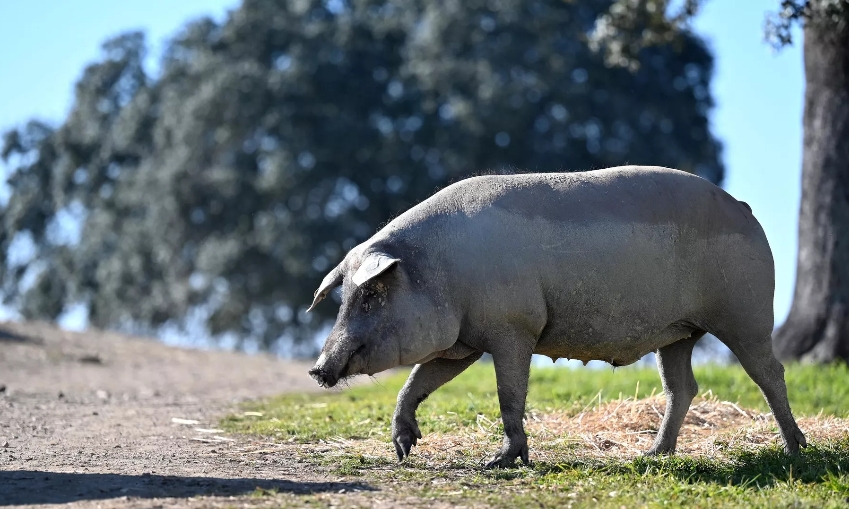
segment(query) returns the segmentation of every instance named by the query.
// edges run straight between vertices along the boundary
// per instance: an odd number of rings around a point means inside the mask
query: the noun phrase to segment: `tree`
[[[818,362],[828,362],[840,359],[849,362],[849,3],[845,0],[783,0],[780,14],[767,26],[773,43],[780,45],[791,43],[790,28],[794,22],[802,23],[804,35],[805,98],[802,183],[796,285],[790,312],[786,321],[774,334],[774,345],[779,358],[785,360],[806,358]]]
[[[1,250],[30,254],[0,259],[4,297],[27,318],[53,319],[75,302],[86,305],[92,325],[109,328],[199,327],[201,333],[254,341],[267,348],[279,341],[312,351],[314,332],[333,317],[330,305],[314,316],[304,312],[321,277],[347,251],[392,217],[451,182],[480,171],[562,171],[631,163],[673,166],[721,181],[720,146],[708,130],[712,57],[700,39],[683,29],[634,54],[630,69],[608,65],[584,37],[611,1],[511,0],[349,0],[245,0],[221,25],[205,19],[187,25],[167,47],[157,76],[144,71],[145,42],[141,33],[125,34],[105,43],[102,60],[88,67],[77,85],[74,109],[62,125],[54,127],[32,122],[5,135],[2,155],[12,167],[10,200],[2,210]]]
[[[849,362],[849,240],[849,167],[849,0],[782,0],[779,12],[766,20],[766,38],[777,48],[792,43],[791,30],[796,23],[803,25],[806,88],[805,93],[802,194],[800,212],[796,286],[789,316],[773,337],[776,354],[782,360],[807,359],[823,363],[841,359]],[[593,44],[604,48],[608,63],[624,66],[635,66],[632,56],[649,46],[665,41],[686,26],[689,19],[696,14],[702,0],[687,0],[678,15],[668,16],[668,0],[618,0],[600,17],[592,38]],[[642,32],[632,30],[637,24],[651,28]]]

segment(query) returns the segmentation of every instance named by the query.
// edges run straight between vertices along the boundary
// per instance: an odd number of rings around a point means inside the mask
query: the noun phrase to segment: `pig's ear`
[[[308,309],[307,312],[311,311],[319,302],[323,300],[332,289],[340,285],[343,279],[343,275],[338,266],[325,276],[319,287],[314,294],[314,299],[311,305]]]
[[[400,261],[401,259],[393,258],[383,253],[370,253],[363,261],[359,268],[354,275],[352,281],[359,287],[364,283],[384,272]]]

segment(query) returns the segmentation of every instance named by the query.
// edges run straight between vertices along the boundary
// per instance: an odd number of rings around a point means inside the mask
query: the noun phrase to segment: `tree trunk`
[[[810,360],[823,363],[841,359],[849,362],[849,32],[844,21],[836,23],[820,19],[811,19],[804,28],[804,60],[806,76],[802,186],[796,283],[793,303],[787,320],[775,334],[774,343],[776,353],[781,360]]]

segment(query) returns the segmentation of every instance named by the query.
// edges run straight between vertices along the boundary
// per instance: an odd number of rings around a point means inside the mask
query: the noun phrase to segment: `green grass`
[[[680,456],[643,458],[626,461],[613,459],[604,461],[574,459],[561,462],[538,462],[510,470],[485,471],[472,469],[457,463],[437,469],[413,458],[401,466],[391,460],[351,455],[322,461],[335,464],[334,474],[365,477],[371,481],[395,486],[403,484],[417,486],[412,490],[422,498],[452,499],[457,504],[477,503],[489,507],[560,507],[573,502],[576,506],[621,507],[741,507],[764,508],[787,507],[846,507],[849,502],[849,440],[845,439],[828,444],[811,445],[800,458],[788,458],[775,446],[752,451],[734,451],[721,460]]]
[[[558,452],[528,466],[506,471],[484,471],[479,468],[479,455],[493,453],[500,439],[494,427],[486,451],[478,450],[480,443],[471,444],[464,454],[432,460],[415,453],[402,465],[394,461],[388,435],[397,392],[408,373],[401,372],[386,378],[348,389],[306,395],[292,394],[249,405],[245,410],[263,413],[259,416],[233,415],[222,423],[230,431],[261,435],[302,444],[298,452],[310,463],[339,475],[360,476],[365,483],[386,484],[404,483],[423,501],[433,496],[461,503],[505,507],[592,506],[609,507],[740,507],[846,507],[849,502],[849,435],[827,442],[812,442],[799,458],[787,458],[776,445],[745,449],[733,448],[716,457],[678,455],[664,458],[591,458],[580,455],[580,445],[531,444],[532,460],[536,449],[561,447]],[[533,367],[528,400],[528,412],[576,414],[598,402],[662,392],[659,377],[655,368],[581,369]],[[492,364],[478,363],[423,402],[418,413],[421,432],[449,434],[477,429],[479,417],[495,422],[499,416]],[[794,365],[787,368],[786,379],[792,408],[797,416],[826,416],[849,417],[849,369],[844,364],[827,367]],[[738,403],[741,407],[769,411],[758,389],[739,366],[704,365],[695,370],[702,394],[710,390],[719,399]],[[362,448],[349,447],[333,452],[315,452],[312,444],[337,437],[365,443],[381,454],[364,453]]]
[[[246,410],[263,411],[263,418],[232,416],[224,420],[227,430],[295,438],[300,441],[313,441],[335,436],[358,439],[385,435],[388,431],[398,391],[409,373],[405,370],[388,378],[348,389],[336,389],[317,394],[290,394],[252,405]],[[570,369],[535,366],[531,372],[527,410],[546,412],[556,410],[576,413],[600,398],[604,401],[626,396],[644,397],[662,391],[659,375],[654,367],[631,367],[612,369]],[[460,426],[474,426],[479,414],[491,420],[499,418],[494,371],[491,364],[477,363],[450,383],[441,388],[421,405],[418,415],[422,432],[448,432]],[[849,369],[844,364],[828,367],[795,365],[788,368],[785,375],[792,409],[797,416],[824,414],[845,417],[849,416]],[[757,387],[739,366],[705,365],[694,369],[701,393],[710,391],[722,400],[735,402],[745,407],[764,411],[768,408]]]

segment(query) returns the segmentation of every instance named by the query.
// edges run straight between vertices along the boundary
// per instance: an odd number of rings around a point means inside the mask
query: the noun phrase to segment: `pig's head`
[[[352,253],[326,276],[315,294],[311,310],[335,287],[342,284],[342,302],[336,322],[323,347],[319,359],[309,373],[323,387],[333,387],[341,379],[360,374],[371,375],[401,365],[413,364],[432,354],[450,347],[457,339],[459,323],[431,285],[420,275],[413,276],[410,264],[383,251],[371,249]]]

